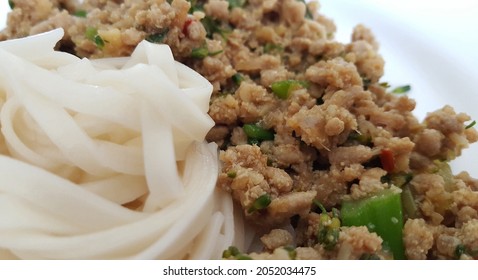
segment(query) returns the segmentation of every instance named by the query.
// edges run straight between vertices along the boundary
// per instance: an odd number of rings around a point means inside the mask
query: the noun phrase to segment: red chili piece
[[[382,149],[380,155],[380,159],[382,166],[383,169],[389,173],[393,172],[395,168],[395,159],[393,154],[391,150],[387,149]]]
[[[192,24],[193,20],[194,19],[188,18],[184,24],[182,29],[182,33],[186,36],[190,35],[189,34],[188,29],[191,24]]]

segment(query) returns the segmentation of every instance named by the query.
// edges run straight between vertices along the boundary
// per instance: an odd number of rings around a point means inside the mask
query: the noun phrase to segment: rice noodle
[[[212,85],[193,70],[175,61],[168,46],[141,42],[130,58],[88,60],[52,50],[56,43],[63,35],[63,30],[58,29],[47,33],[15,40],[0,42],[0,73],[0,258],[54,259],[148,259],[219,258],[223,249],[232,244],[243,244],[243,228],[237,221],[230,195],[215,188],[218,171],[217,146],[204,141],[205,136],[214,123],[207,113]]]

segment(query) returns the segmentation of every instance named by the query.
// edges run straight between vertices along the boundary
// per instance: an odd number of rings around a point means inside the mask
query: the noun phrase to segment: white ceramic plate
[[[385,74],[381,81],[386,81],[395,86],[410,84],[413,90],[408,94],[418,102],[414,112],[421,121],[428,112],[436,110],[447,104],[452,105],[456,111],[465,112],[478,122],[478,92],[476,84],[478,77],[478,53],[476,49],[478,42],[478,1],[458,0],[452,2],[441,0],[410,0],[394,1],[372,0],[321,0],[321,12],[334,20],[338,29],[337,40],[349,43],[352,30],[356,24],[361,23],[371,28],[380,44],[380,52],[386,61]],[[452,162],[454,172],[466,171],[478,178],[478,167],[473,163],[478,162],[478,142],[464,151],[462,156]]]
[[[337,40],[348,43],[353,28],[357,23],[362,23],[371,28],[380,44],[380,51],[386,61],[385,74],[382,80],[394,86],[409,84],[413,87],[409,95],[417,101],[415,113],[419,119],[423,119],[426,113],[440,108],[449,103],[458,111],[465,112],[478,121],[478,91],[475,84],[478,79],[478,53],[473,50],[478,44],[478,1],[470,0],[456,0],[452,3],[444,0],[410,0],[394,1],[372,0],[321,0],[321,12],[329,17],[334,19],[338,28]],[[478,179],[478,167],[474,165],[478,157],[478,143],[464,151],[463,155],[452,163],[455,172],[466,170]],[[10,9],[6,0],[1,0],[0,5],[0,29],[5,25],[6,15]]]

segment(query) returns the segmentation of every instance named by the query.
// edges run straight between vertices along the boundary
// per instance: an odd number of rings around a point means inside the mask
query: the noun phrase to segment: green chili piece
[[[411,90],[411,86],[409,85],[403,85],[405,86],[401,86],[396,88],[392,90],[392,93],[400,94],[402,93],[406,93],[410,91]]]
[[[395,259],[405,259],[403,241],[402,237],[403,219],[400,193],[397,193],[390,189],[386,189],[371,197],[354,201],[343,201],[341,211],[342,224],[345,226],[367,226],[369,231],[377,233],[383,239],[384,245],[389,247]]]
[[[264,140],[273,140],[274,138],[274,134],[271,130],[267,130],[255,124],[246,124],[242,127],[245,133],[248,137],[250,139],[254,139],[263,141]]]
[[[258,210],[261,210],[267,208],[271,202],[271,200],[270,195],[266,193],[260,196],[253,202],[252,206],[248,209],[248,213],[252,213]]]
[[[306,88],[308,87],[308,83],[304,81],[292,80],[284,80],[282,81],[278,81],[271,84],[271,88],[274,94],[279,98],[284,100],[287,99],[292,91],[302,88]]]

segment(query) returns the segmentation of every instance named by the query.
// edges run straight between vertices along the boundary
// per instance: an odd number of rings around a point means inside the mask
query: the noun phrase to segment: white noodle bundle
[[[235,227],[232,202],[230,196],[214,188],[218,172],[217,147],[204,141],[205,135],[214,123],[207,114],[212,86],[208,81],[189,68],[175,61],[168,46],[141,42],[130,58],[87,60],[53,50],[54,44],[63,37],[63,30],[58,29],[39,35],[0,43],[0,258],[53,259],[116,259],[135,258],[144,259],[219,258],[223,249],[240,239],[242,227]]]

